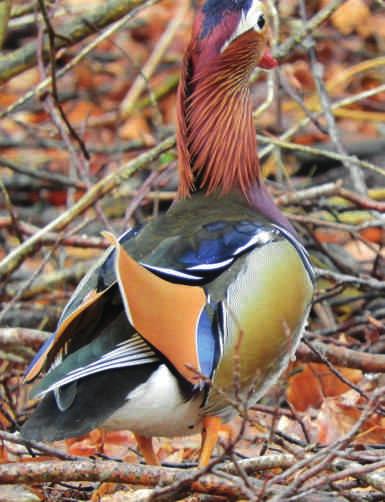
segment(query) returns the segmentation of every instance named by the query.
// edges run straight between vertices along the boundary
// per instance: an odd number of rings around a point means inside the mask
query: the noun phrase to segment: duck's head
[[[189,48],[193,57],[201,64],[209,65],[212,60],[225,54],[228,50],[234,51],[241,50],[244,45],[254,48],[254,53],[250,55],[252,63],[266,69],[274,68],[278,64],[270,53],[267,47],[269,36],[269,30],[265,5],[259,0],[207,0],[196,16],[193,29],[192,43]]]
[[[191,41],[187,48],[184,60],[178,94],[178,129],[177,134],[180,176],[179,195],[185,197],[197,190],[202,190],[209,194],[214,192],[225,193],[239,188],[248,200],[253,186],[259,182],[259,167],[256,149],[255,132],[252,119],[252,109],[249,88],[249,78],[256,65],[269,70],[277,64],[269,50],[270,34],[265,6],[261,0],[206,0],[196,15]]]

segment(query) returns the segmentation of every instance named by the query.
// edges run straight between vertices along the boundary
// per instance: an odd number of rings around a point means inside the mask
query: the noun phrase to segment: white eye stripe
[[[257,32],[261,32],[264,28],[266,24],[266,19],[265,12],[260,1],[261,0],[253,0],[252,4],[246,12],[242,10],[241,16],[240,20],[236,29],[232,35],[222,46],[221,51],[222,52],[229,46],[231,42],[243,34],[253,29]]]
[[[242,12],[241,20],[240,24],[242,24],[248,30],[253,28],[257,31],[261,31],[263,29],[265,22],[265,12],[263,6],[259,0],[253,0],[251,5],[247,12],[243,11]],[[261,23],[262,19],[264,21]]]

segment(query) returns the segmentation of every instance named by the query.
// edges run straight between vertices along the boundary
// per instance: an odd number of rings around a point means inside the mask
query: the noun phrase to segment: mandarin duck
[[[28,368],[25,379],[28,383],[44,370],[47,375],[34,387],[33,396],[43,399],[22,428],[23,437],[41,440],[54,440],[84,434],[96,427],[108,430],[127,429],[132,430],[147,463],[158,464],[152,445],[152,436],[179,436],[202,432],[201,467],[208,464],[217,437],[219,424],[230,419],[236,413],[231,403],[236,398],[247,399],[250,404],[261,398],[286,367],[297,346],[307,318],[313,291],[313,271],[307,254],[290,223],[274,203],[261,178],[256,150],[256,137],[253,124],[249,77],[255,67],[273,68],[276,64],[268,49],[269,36],[264,5],[260,0],[207,0],[197,13],[193,28],[193,35],[184,58],[177,100],[177,144],[180,180],[178,199],[167,212],[139,229],[130,230],[119,237],[107,236],[113,244],[80,283],[63,311],[56,331],[42,347]],[[238,362],[235,386],[235,358]]]

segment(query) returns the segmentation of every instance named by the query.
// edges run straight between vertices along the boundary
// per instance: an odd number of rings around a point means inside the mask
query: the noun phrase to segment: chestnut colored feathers
[[[247,200],[256,181],[260,182],[259,164],[256,152],[257,145],[252,117],[252,109],[248,82],[251,72],[261,58],[266,44],[266,35],[251,31],[232,43],[221,52],[214,54],[200,51],[199,40],[195,39],[188,49],[183,63],[182,76],[178,94],[178,122],[177,137],[180,177],[179,196],[183,198],[190,195],[192,191],[203,189],[208,195],[219,189],[222,194],[240,188]]]

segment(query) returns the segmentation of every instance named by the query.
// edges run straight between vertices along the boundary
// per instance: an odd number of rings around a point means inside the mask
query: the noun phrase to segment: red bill
[[[278,62],[273,56],[269,48],[266,48],[258,64],[259,67],[265,69],[272,69],[278,66]]]

